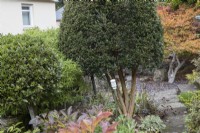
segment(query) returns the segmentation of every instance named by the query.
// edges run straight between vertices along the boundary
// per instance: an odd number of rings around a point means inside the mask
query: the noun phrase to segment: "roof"
[[[56,11],[56,21],[61,21],[64,10],[64,7],[61,8]]]
[[[200,15],[197,15],[195,18],[195,19],[200,20]]]

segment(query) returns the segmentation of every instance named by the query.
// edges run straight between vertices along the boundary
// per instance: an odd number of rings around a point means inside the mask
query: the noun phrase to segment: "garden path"
[[[185,131],[185,125],[184,120],[186,113],[187,115],[187,110],[185,106],[180,102],[179,101],[178,96],[181,92],[188,91],[192,90],[191,91],[195,90],[195,88],[193,85],[183,84],[177,84],[173,87],[168,89],[157,91],[151,91],[151,93],[149,93],[151,98],[155,104],[158,110],[159,111],[165,114],[164,121],[167,127],[164,133],[181,133]]]

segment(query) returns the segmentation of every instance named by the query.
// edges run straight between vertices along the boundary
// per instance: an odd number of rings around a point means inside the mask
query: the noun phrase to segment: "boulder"
[[[138,79],[142,82],[150,81],[152,79],[148,76],[143,76]]]
[[[7,127],[19,121],[17,118],[1,118],[0,116],[0,129],[3,128]]]
[[[167,79],[167,70],[165,69],[156,69],[154,72],[153,80],[157,82],[158,81],[163,81]]]
[[[200,78],[198,78],[194,81],[194,85],[198,88],[196,89],[200,89]]]

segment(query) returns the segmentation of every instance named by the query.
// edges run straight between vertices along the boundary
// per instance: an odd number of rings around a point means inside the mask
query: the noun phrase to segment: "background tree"
[[[200,14],[200,10],[197,10],[193,7],[189,7],[185,5],[182,5],[178,10],[174,11],[170,10],[171,9],[167,6],[162,6],[158,8],[158,12],[161,18],[162,23],[164,28],[165,50],[165,55],[167,56],[172,55],[172,59],[169,66],[168,75],[168,81],[169,83],[173,83],[175,79],[176,75],[178,71],[184,64],[187,60],[191,60],[192,59],[197,55],[200,50],[200,39],[198,35],[197,34],[200,27],[200,24],[196,21],[195,20],[195,16],[199,14]]]
[[[64,1],[66,0],[58,0],[58,2],[56,2],[56,9],[58,9],[64,6]]]
[[[140,65],[144,67],[157,67],[162,60],[162,28],[155,9],[155,3],[148,1],[144,2],[140,1],[116,1],[112,3],[109,2],[101,4],[94,2],[69,2],[67,4],[61,25],[60,40],[59,44],[60,46],[60,50],[69,58],[80,63],[83,69],[87,74],[100,73],[104,73],[110,75],[110,78],[117,78],[116,75],[118,75],[119,79],[117,79],[118,85],[116,92],[114,96],[119,108],[120,112],[132,118],[134,107],[136,87],[136,75],[137,69]],[[132,70],[132,86],[129,91],[125,84],[124,67]],[[122,91],[119,90],[121,85]]]

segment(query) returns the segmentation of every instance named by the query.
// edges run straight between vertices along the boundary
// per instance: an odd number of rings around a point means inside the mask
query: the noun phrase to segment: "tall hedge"
[[[63,104],[65,102],[73,102],[81,97],[80,87],[82,83],[82,73],[78,65],[71,61],[70,60],[64,61],[50,48],[44,42],[41,38],[37,37],[33,37],[26,35],[8,35],[0,38],[0,113],[3,114],[7,113],[12,114],[23,114],[28,112],[27,108],[30,106],[35,108],[39,112],[50,109],[53,107]]]

